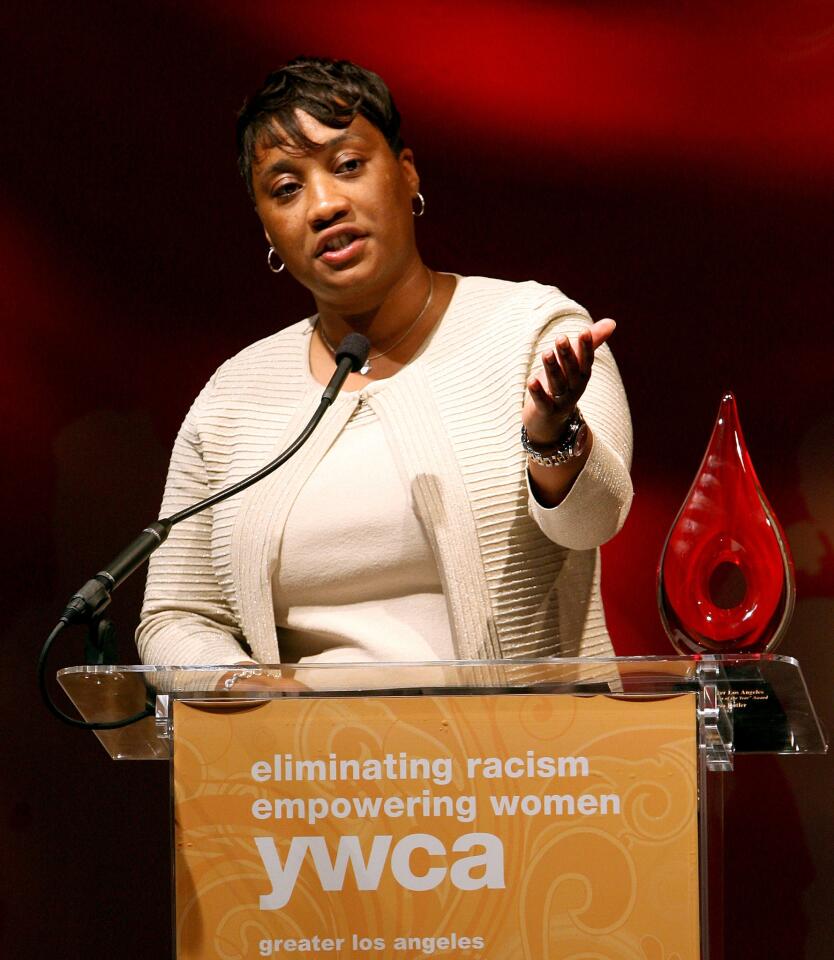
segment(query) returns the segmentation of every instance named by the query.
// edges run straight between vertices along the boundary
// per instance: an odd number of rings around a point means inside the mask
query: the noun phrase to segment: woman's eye
[[[337,168],[337,172],[348,173],[353,173],[359,170],[363,163],[362,159],[356,158],[350,158],[341,162]]]
[[[272,192],[272,196],[276,198],[285,198],[294,194],[301,186],[295,182],[284,182],[277,185]]]

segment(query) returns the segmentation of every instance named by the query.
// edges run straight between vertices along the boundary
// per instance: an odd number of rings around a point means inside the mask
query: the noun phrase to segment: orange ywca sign
[[[699,956],[696,736],[694,695],[647,701],[565,695],[478,695],[464,696],[307,697],[266,701],[222,709],[176,702],[174,714],[174,775],[177,957],[181,960],[306,957],[468,960],[564,960],[575,957],[696,960]]]

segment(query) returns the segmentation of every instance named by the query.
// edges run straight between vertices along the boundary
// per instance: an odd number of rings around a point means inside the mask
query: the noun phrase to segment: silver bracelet
[[[525,426],[521,426],[521,442],[524,450],[532,461],[544,467],[554,467],[563,465],[580,456],[585,452],[588,436],[588,427],[579,410],[575,409],[573,414],[567,422],[562,435],[556,443],[543,450],[536,447],[529,440]]]
[[[261,676],[265,675],[263,670],[257,669],[252,670],[242,670],[236,671],[224,681],[223,686],[225,690],[230,691],[237,682],[237,681],[250,676]]]

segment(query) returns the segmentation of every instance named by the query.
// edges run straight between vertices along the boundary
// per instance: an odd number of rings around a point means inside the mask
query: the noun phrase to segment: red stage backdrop
[[[0,915],[0,953],[21,958],[165,955],[169,945],[167,771],[164,764],[113,765],[92,737],[63,728],[39,706],[33,675],[38,648],[70,593],[155,515],[172,438],[193,397],[220,361],[311,310],[307,295],[288,278],[267,272],[262,234],[234,168],[234,112],[268,70],[299,52],[349,57],[382,73],[397,96],[429,206],[418,228],[425,259],[436,269],[553,283],[599,315],[619,320],[614,347],[631,401],[635,432],[635,502],[624,532],[604,550],[604,595],[618,653],[671,653],[657,618],[653,580],[662,542],[700,461],[722,390],[733,388],[758,476],[789,536],[797,569],[798,611],[780,652],[798,657],[830,730],[834,616],[834,332],[830,300],[834,173],[834,15],[827,3],[491,2],[291,5],[267,0],[58,4],[29,0],[4,16],[6,184],[0,204],[5,343],[0,358],[4,523],[3,719],[7,737],[0,806],[7,844]],[[822,957],[834,938],[829,902],[834,876],[831,759],[746,759],[728,779],[728,914],[730,955]],[[136,576],[113,604],[125,660],[136,658],[131,639],[143,583]],[[55,665],[81,660],[80,641],[66,641]]]

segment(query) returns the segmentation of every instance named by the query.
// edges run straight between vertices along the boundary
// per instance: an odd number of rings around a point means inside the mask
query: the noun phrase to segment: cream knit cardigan
[[[541,351],[552,345],[557,332],[574,337],[591,322],[586,312],[554,287],[471,277],[460,278],[454,297],[428,348],[367,399],[380,421],[436,557],[458,659],[612,655],[601,602],[599,545],[619,531],[630,505],[631,428],[627,404],[615,362],[606,345],[599,349],[581,408],[595,435],[591,455],[563,503],[546,511],[529,495],[519,433],[526,381]],[[286,519],[297,493],[355,410],[359,394],[342,392],[307,445],[282,468],[244,493],[176,526],[151,561],[137,644],[142,660],[151,665],[229,664],[246,659],[245,643],[256,661],[278,664],[281,658],[274,621],[271,584]],[[269,461],[295,437],[316,408],[322,392],[309,373],[310,322],[305,320],[251,346],[221,366],[195,401],[175,442],[162,508],[163,517],[242,479]],[[349,512],[351,477],[339,480]],[[362,550],[361,530],[356,531],[356,549]]]

